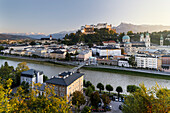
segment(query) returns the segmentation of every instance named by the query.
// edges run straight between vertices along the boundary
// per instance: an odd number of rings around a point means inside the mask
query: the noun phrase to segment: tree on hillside
[[[123,105],[123,113],[168,113],[170,109],[170,102],[169,98],[170,90],[167,89],[165,90],[159,86],[158,85],[151,87],[153,88],[148,89],[143,85],[145,84],[140,84],[140,90],[136,90],[138,91],[132,93],[128,96],[125,99],[125,101]],[[161,96],[160,94],[157,98],[156,95],[161,89]]]
[[[72,104],[78,106],[78,109],[80,109],[80,106],[85,104],[85,98],[82,92],[78,91],[75,91],[73,94],[72,100]]]
[[[31,41],[30,44],[31,46],[36,45],[35,41]]]
[[[97,111],[98,107],[98,104],[101,103],[101,100],[98,92],[97,91],[93,93],[92,93],[90,97],[90,99],[92,106],[94,106],[96,109]]]
[[[106,90],[109,91],[109,95],[110,95],[110,91],[113,91],[113,87],[109,84],[107,85],[106,86]]]
[[[127,34],[128,35],[133,35],[133,32],[132,31],[128,31]]]
[[[100,91],[101,94],[101,90],[104,90],[104,85],[102,83],[98,83],[97,86],[97,87]]]
[[[118,86],[116,89],[116,90],[118,93],[118,97],[120,97],[120,92],[123,92],[123,90],[121,86]]]

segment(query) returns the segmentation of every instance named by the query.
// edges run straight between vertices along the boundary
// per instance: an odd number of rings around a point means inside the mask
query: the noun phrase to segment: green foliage
[[[137,62],[135,60],[135,56],[131,56],[129,59],[129,61],[128,61],[131,66],[133,67],[137,66]]]
[[[123,107],[123,113],[168,113],[170,110],[170,90],[163,88],[162,88],[157,85],[149,89],[148,89],[143,85],[145,84],[140,84],[140,90],[137,90],[125,98],[125,101]],[[157,98],[156,96],[159,92],[160,94]]]
[[[91,110],[89,106],[85,106],[81,112],[82,113],[91,113]]]
[[[101,90],[104,90],[104,85],[102,83],[98,83],[97,86],[97,87],[100,91],[101,94]]]
[[[116,90],[118,93],[118,98],[120,96],[120,92],[123,92],[123,90],[121,86],[118,86],[116,89]]]
[[[130,92],[131,93],[136,91],[141,88],[137,87],[139,86],[133,85],[128,85],[127,88],[127,92]]]
[[[24,91],[24,93],[28,93],[29,91],[29,83],[24,81],[21,83],[21,86]]]
[[[48,77],[45,75],[43,75],[43,81],[44,83],[47,79],[48,81]]]
[[[95,86],[93,85],[91,85],[92,90],[95,91]]]
[[[71,59],[71,55],[67,52],[65,56],[65,60],[68,61],[72,60]]]
[[[98,104],[101,103],[101,100],[98,92],[97,91],[93,93],[92,93],[90,97],[90,99],[92,106],[94,106],[97,110],[98,108]]]
[[[113,87],[109,84],[107,85],[106,86],[106,90],[109,91],[109,95],[110,95],[110,91],[113,91]]]
[[[36,45],[35,41],[31,41],[30,44],[30,45],[34,46],[32,45]]]
[[[93,90],[90,85],[85,91],[86,96],[90,97],[93,92]]]
[[[80,91],[75,91],[73,94],[72,100],[72,104],[78,106],[79,109],[80,107],[80,106],[85,104],[85,98],[82,92]]]
[[[11,95],[12,89],[10,88],[12,83],[12,80],[10,79],[5,82],[6,86],[6,88],[3,86],[5,85],[0,83],[0,112],[3,113],[7,113],[5,112],[12,113],[25,113],[23,112],[30,113],[70,113],[70,110],[68,102],[65,97],[63,98],[61,98],[55,97],[54,92],[54,88],[52,87],[45,87],[44,93],[46,94],[44,95],[40,96],[36,96],[41,92],[36,88],[41,87],[41,84],[37,83],[38,84],[34,84],[35,88],[36,89],[30,89],[30,94],[29,92],[26,96],[23,89],[21,88],[23,87],[18,87],[17,91],[13,96]]]
[[[108,98],[110,97],[106,95],[108,94],[103,94],[102,96],[102,100],[104,104],[104,108],[106,112],[106,106],[112,101]]]
[[[85,84],[85,88],[86,87],[92,86],[92,83],[89,81],[88,80]]]

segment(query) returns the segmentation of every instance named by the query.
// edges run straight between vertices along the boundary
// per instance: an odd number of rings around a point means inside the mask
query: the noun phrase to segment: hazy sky
[[[135,24],[143,24],[170,25],[170,0],[0,0],[0,32],[6,32],[4,33],[11,32],[41,32],[46,34],[50,33],[54,33],[62,31],[68,31],[80,28],[82,25],[89,24],[95,24],[103,22],[106,22],[115,26],[119,25],[121,22],[125,22]]]

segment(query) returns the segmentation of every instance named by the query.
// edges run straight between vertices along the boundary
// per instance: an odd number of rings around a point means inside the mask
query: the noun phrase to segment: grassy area
[[[7,59],[7,57],[1,56],[0,55],[0,59]]]
[[[170,80],[170,76],[162,75],[154,74],[139,72],[130,71],[122,70],[113,69],[99,68],[95,68],[87,67],[83,67],[83,69],[87,70],[98,71],[103,72],[114,73],[128,75],[137,76],[148,77],[152,78],[163,79]]]
[[[74,68],[74,66],[63,64],[51,62],[44,61],[40,61],[28,59],[22,59],[16,58],[6,57],[0,56],[0,59],[11,60],[13,61],[24,62],[38,64],[46,65],[55,66],[59,66],[63,67]]]

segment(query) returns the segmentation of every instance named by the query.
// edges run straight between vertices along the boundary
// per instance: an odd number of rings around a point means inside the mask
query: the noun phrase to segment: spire
[[[163,35],[161,34],[160,40],[163,40]]]

